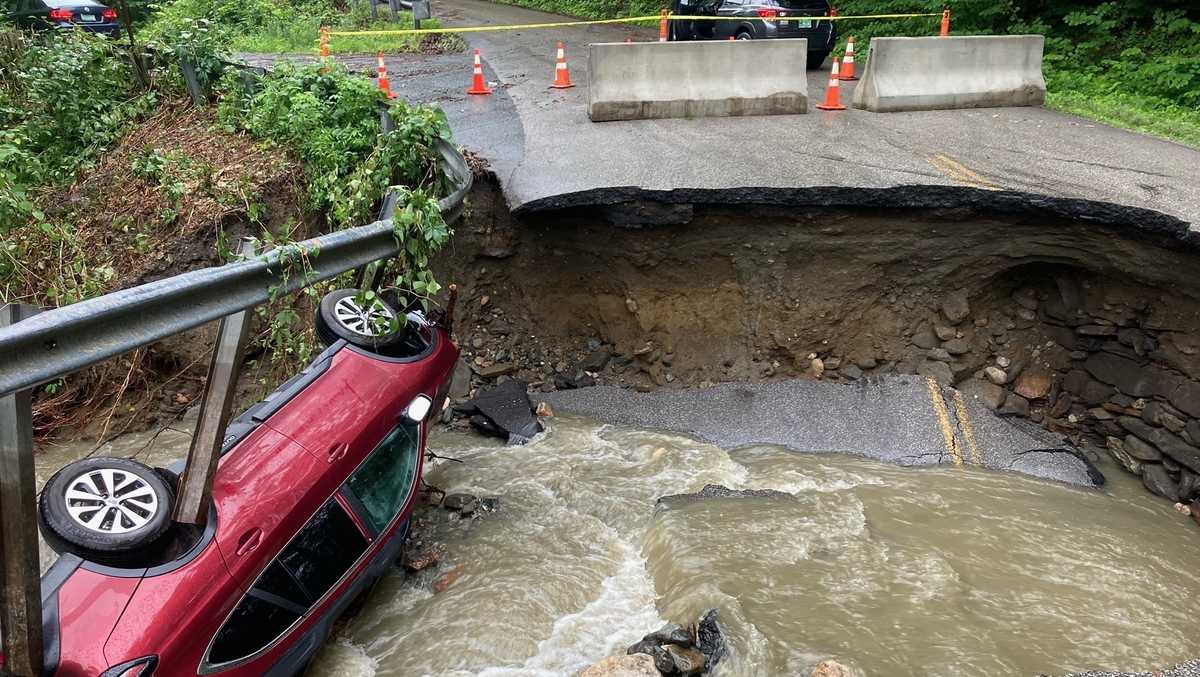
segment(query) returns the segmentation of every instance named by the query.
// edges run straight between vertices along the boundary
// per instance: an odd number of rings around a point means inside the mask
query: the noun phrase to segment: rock
[[[629,312],[635,314],[638,312],[638,305],[634,299],[630,298],[625,298],[625,304]]]
[[[996,359],[996,364],[1001,368],[1007,368],[1011,363],[1010,359],[1004,356],[997,356]]]
[[[474,349],[481,349],[485,344],[485,340],[481,337],[476,337],[472,340],[471,344]]]
[[[1179,417],[1179,413],[1170,406],[1160,402],[1153,400],[1146,403],[1142,413],[1143,420],[1154,425],[1166,428],[1176,433],[1182,432],[1185,427],[1185,421]]]
[[[515,364],[508,362],[497,363],[487,366],[475,366],[474,371],[482,378],[491,380],[503,375],[510,374],[516,370]]]
[[[1007,393],[1003,387],[986,380],[976,378],[968,380],[958,387],[965,397],[978,400],[992,410],[997,410],[1002,406]]]
[[[943,301],[941,307],[942,313],[951,324],[957,325],[967,318],[970,312],[967,294],[965,290],[961,289],[947,296]]]
[[[1162,464],[1165,469],[1174,476],[1180,472],[1182,468],[1180,464],[1176,462],[1169,456],[1164,456],[1162,459]]]
[[[996,385],[1002,385],[1006,383],[1008,379],[1008,375],[1004,370],[994,366],[989,366],[984,369],[985,375],[989,381]]]
[[[867,370],[873,369],[877,367],[877,361],[874,357],[869,356],[865,357],[856,358],[855,363],[860,369]]]
[[[459,513],[463,515],[471,515],[479,506],[479,499],[474,495],[462,493],[448,494],[442,502],[442,507],[448,510]]]
[[[850,668],[832,659],[826,659],[818,663],[814,668],[810,677],[857,677],[857,673]]]
[[[1043,399],[1049,394],[1053,380],[1052,374],[1047,370],[1037,367],[1032,367],[1024,371],[1016,380],[1014,386],[1014,391],[1024,398],[1032,400]]]
[[[1148,464],[1143,466],[1142,478],[1144,484],[1148,490],[1173,502],[1179,500],[1178,486],[1163,466],[1156,464]]]
[[[487,436],[508,440],[508,433],[482,414],[476,414],[469,417],[469,423],[479,432]]]
[[[1138,437],[1152,445],[1165,454],[1170,456],[1176,461],[1194,471],[1200,472],[1200,448],[1187,444],[1184,440],[1165,429],[1152,427],[1140,419],[1127,416],[1123,416],[1118,420],[1121,426]]]
[[[654,658],[648,654],[638,654],[608,657],[582,671],[578,677],[660,677],[662,673],[656,668]]]
[[[668,623],[661,628],[644,636],[643,641],[647,641],[652,642],[657,645],[672,644],[682,646],[691,646],[691,636],[689,632],[678,624],[672,623]]]
[[[1084,364],[1084,368],[1098,380],[1116,387],[1122,392],[1133,397],[1144,397],[1153,396],[1155,389],[1154,374],[1136,361],[1105,352],[1091,354]]]
[[[856,364],[850,364],[843,367],[839,370],[840,374],[850,380],[857,380],[863,376],[862,370]]]
[[[535,415],[539,418],[550,418],[554,416],[554,411],[549,403],[544,401],[537,404],[535,411]]]
[[[501,506],[500,497],[496,496],[482,497],[479,501],[478,511],[487,514],[498,512]]]
[[[483,295],[480,300],[480,307],[486,307],[490,302],[490,297],[487,295]]]
[[[697,649],[688,647],[679,646],[671,644],[664,647],[671,658],[676,671],[684,675],[698,674],[704,671],[707,661],[707,657]]]
[[[1050,416],[1053,418],[1060,418],[1068,413],[1074,404],[1074,399],[1070,394],[1061,394],[1050,410]]]
[[[465,565],[460,563],[437,579],[432,585],[434,593],[440,593],[444,591],[460,578],[465,569]]]
[[[1133,435],[1127,435],[1124,440],[1124,449],[1130,456],[1140,461],[1149,462],[1160,462],[1162,459],[1162,453],[1156,448]]]
[[[1193,381],[1182,381],[1168,396],[1170,401],[1176,408],[1190,416],[1200,418],[1200,383]]]
[[[718,610],[714,608],[706,612],[697,627],[697,637],[696,646],[707,658],[707,667],[711,672],[724,657],[728,651],[725,635],[720,623]]]
[[[1003,407],[997,413],[1001,415],[1018,416],[1028,418],[1030,411],[1030,407],[1029,402],[1018,394],[1011,392],[1007,394]]]
[[[1115,418],[1114,414],[1100,407],[1095,407],[1088,410],[1088,414],[1093,418],[1097,420],[1104,421],[1112,420]]]
[[[824,362],[819,358],[811,359],[810,368],[815,378],[821,378],[825,370]]]
[[[917,367],[916,373],[920,375],[934,378],[940,385],[952,385],[954,378],[953,372],[949,366],[945,362],[930,361],[926,361]]]
[[[607,365],[612,357],[611,349],[604,347],[591,353],[579,363],[578,368],[583,371],[596,373],[602,371]]]
[[[1120,465],[1130,472],[1136,475],[1140,475],[1142,471],[1142,464],[1127,453],[1121,440],[1115,437],[1109,436],[1106,440],[1107,449],[1111,457]]]
[[[931,349],[937,346],[938,342],[937,338],[927,324],[922,326],[912,337],[912,343],[918,347],[927,350]]]
[[[1080,369],[1075,369],[1068,372],[1063,381],[1063,388],[1069,392],[1078,395],[1083,395],[1083,390],[1090,378],[1087,372]]]
[[[1191,501],[1200,496],[1200,474],[1193,472],[1186,468],[1181,470],[1179,486],[1180,501]]]
[[[406,549],[403,554],[401,561],[403,567],[410,572],[417,572],[439,563],[445,555],[444,547],[438,545],[434,545],[415,552]]]
[[[706,484],[698,493],[666,495],[657,499],[655,506],[669,508],[679,505],[684,505],[710,499],[751,498],[777,498],[796,499],[795,495],[785,492],[766,489],[753,489],[735,490],[718,484]]]
[[[1078,335],[1093,337],[1101,337],[1116,336],[1117,332],[1117,327],[1109,325],[1082,325],[1076,328]]]
[[[956,338],[945,342],[942,347],[951,355],[962,355],[968,353],[970,350],[970,344],[964,339]]]
[[[938,325],[934,324],[934,332],[938,339],[942,341],[948,341],[957,337],[957,331],[955,328],[942,325]]]
[[[1186,425],[1184,431],[1184,436],[1189,439],[1190,443],[1200,446],[1200,420],[1191,420]]]
[[[1085,384],[1080,395],[1080,399],[1087,405],[1092,406],[1102,404],[1110,399],[1117,392],[1111,387],[1089,378]]]
[[[1023,308],[1031,310],[1036,310],[1039,304],[1036,290],[1027,287],[1015,290],[1012,295],[1013,301]]]
[[[826,370],[838,370],[842,365],[842,359],[835,357],[829,357],[824,360],[824,365]]]
[[[541,431],[541,424],[533,414],[525,383],[514,379],[479,393],[470,403],[483,416],[508,435],[510,443],[524,443]],[[476,422],[473,416],[472,423]]]
[[[1180,502],[1176,502],[1174,506],[1175,510],[1180,513],[1184,515],[1190,515],[1191,511],[1190,507]]]
[[[465,361],[459,360],[456,364],[452,375],[449,396],[454,400],[460,400],[468,397],[470,393],[472,372],[473,372],[471,365]]]
[[[579,387],[578,383],[571,377],[563,373],[555,373],[553,377],[553,384],[556,389],[561,390],[566,390],[575,389]]]
[[[943,348],[935,348],[930,350],[927,356],[930,360],[945,362],[950,362],[952,358],[950,354]]]

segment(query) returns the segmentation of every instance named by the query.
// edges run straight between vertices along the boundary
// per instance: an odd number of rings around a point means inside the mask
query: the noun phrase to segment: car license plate
[[[95,15],[91,14],[80,14],[80,18],[82,22],[95,22],[99,21],[99,17]]]
[[[812,28],[812,20],[799,20],[797,23],[799,28],[805,29]]]

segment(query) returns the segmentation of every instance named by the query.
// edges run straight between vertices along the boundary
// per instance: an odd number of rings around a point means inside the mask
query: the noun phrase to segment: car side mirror
[[[427,395],[421,394],[414,398],[405,410],[404,417],[415,423],[419,423],[427,417],[432,407],[432,400]]]

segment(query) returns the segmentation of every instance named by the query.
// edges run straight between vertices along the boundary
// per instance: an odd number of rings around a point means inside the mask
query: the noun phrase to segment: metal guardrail
[[[0,330],[0,396],[21,391],[161,339],[269,301],[273,295],[284,294],[399,253],[390,220],[332,233],[270,251],[255,259],[187,273],[50,310]],[[439,140],[438,151],[455,186],[454,193],[439,201],[439,207],[449,222],[461,215],[464,199],[472,184],[472,174],[464,158],[450,143]],[[304,265],[288,262],[300,253],[309,259]]]

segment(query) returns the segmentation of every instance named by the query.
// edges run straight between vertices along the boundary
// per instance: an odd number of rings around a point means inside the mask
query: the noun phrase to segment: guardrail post
[[[194,432],[184,473],[180,480],[173,519],[178,522],[204,526],[210,509],[212,481],[217,467],[234,396],[248,332],[249,310],[243,310],[225,317],[221,320],[196,428]],[[255,255],[258,243],[252,238],[243,238],[239,252],[244,259]]]
[[[33,455],[31,389],[0,397],[0,552],[4,573],[3,584],[0,588],[0,631],[3,635],[4,672],[20,677],[41,677],[43,664],[43,648],[39,545],[36,524],[36,492]],[[6,327],[39,312],[37,308],[22,304],[13,304],[0,307],[0,328]]]

